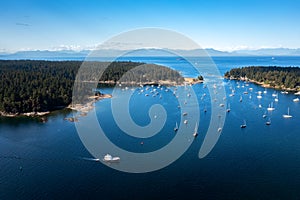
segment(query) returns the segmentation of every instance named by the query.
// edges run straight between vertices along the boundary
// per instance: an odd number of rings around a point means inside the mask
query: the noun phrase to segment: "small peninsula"
[[[296,92],[300,90],[300,67],[289,67],[267,66],[269,67],[263,66],[248,66],[250,67],[234,68],[226,72],[224,76],[228,79],[233,79],[247,81],[255,83],[263,86],[264,87],[268,87],[276,89],[291,91]]]
[[[89,84],[93,84],[97,90],[88,92],[82,96],[80,102],[90,103],[89,102],[111,97],[109,94],[103,94],[98,90],[104,85],[111,87],[115,85],[129,86],[133,86],[151,84],[157,84],[169,86],[176,85],[183,85],[185,80],[180,73],[175,70],[159,65],[127,61],[109,62],[99,62],[89,61],[84,64],[88,66],[87,71],[82,71],[78,73],[83,62],[79,61],[52,61],[30,60],[0,60],[0,116],[14,117],[17,116],[42,116],[48,114],[52,111],[67,108],[72,108],[72,95],[75,79],[80,80],[84,89]],[[189,83],[196,83],[200,81],[201,75],[198,79],[194,79]],[[102,76],[99,78],[99,73]]]

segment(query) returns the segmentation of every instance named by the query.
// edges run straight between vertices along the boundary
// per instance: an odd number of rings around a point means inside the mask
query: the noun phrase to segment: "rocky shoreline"
[[[35,117],[42,117],[51,113],[50,111],[42,112],[35,112],[19,113],[8,113],[1,111],[0,112],[0,116],[7,117],[16,117],[20,116]]]
[[[94,103],[97,101],[108,98],[112,98],[112,95],[108,94],[103,94],[99,95],[95,95],[87,98],[92,100],[85,104],[71,104],[67,106],[61,106],[61,108],[53,111],[37,112],[17,113],[8,113],[1,111],[0,112],[0,116],[5,117],[10,117],[8,118],[24,116],[29,117],[39,117],[43,118],[44,117],[52,112],[66,108],[79,112],[79,117],[84,116],[92,109],[94,108]],[[162,85],[172,86],[185,85],[183,84],[178,84],[178,83],[167,80],[165,81],[151,82],[143,83],[143,85],[153,85],[157,84]],[[187,83],[192,85],[196,84],[203,83],[203,80],[199,80],[196,78],[184,78],[184,83]],[[64,119],[69,121],[74,122],[78,121],[78,117],[72,117],[70,118],[66,118]],[[126,83],[122,83],[122,85],[139,85],[139,83],[135,82]],[[101,83],[110,84],[117,84],[116,82],[110,81],[106,81]]]
[[[125,86],[132,86],[149,85],[156,85],[173,86],[183,86],[184,84],[184,82],[186,82],[190,84],[194,84],[203,83],[203,80],[199,80],[196,78],[192,78],[188,77],[183,79],[185,80],[181,83],[175,82],[176,81],[166,80],[155,81],[141,82],[131,82],[107,81],[95,81],[95,83],[104,84],[112,85],[117,84]],[[91,82],[90,80],[89,82]]]
[[[196,78],[184,78],[185,82],[186,82],[192,85],[197,84],[203,83],[205,81],[201,80],[200,80]]]
[[[224,77],[225,79],[236,80],[242,81],[249,82],[259,85],[265,88],[271,88],[273,89],[286,91],[291,92],[298,92],[300,91],[296,88],[287,88],[283,86],[279,86],[277,85],[273,86],[269,84],[267,84],[263,82],[261,82],[254,80],[242,77],[238,78],[226,77]]]
[[[78,115],[73,117],[65,118],[63,119],[72,122],[77,122],[79,117],[83,117],[87,115],[87,113],[93,109],[94,107],[94,103],[98,101],[103,99],[112,98],[112,95],[108,94],[100,94],[102,95],[97,95],[88,97],[88,99],[91,99],[91,101],[90,101],[85,104],[70,104],[67,108],[75,111],[80,113]]]

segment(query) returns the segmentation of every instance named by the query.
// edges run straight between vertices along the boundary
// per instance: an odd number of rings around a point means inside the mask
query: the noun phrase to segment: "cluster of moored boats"
[[[172,88],[166,87],[159,85],[157,86],[152,85],[148,86],[140,86],[138,94],[143,94],[147,97],[150,96],[154,97],[159,96],[160,100],[162,97],[162,92],[168,92],[173,90],[173,95],[178,99],[177,87]],[[248,96],[250,100],[255,93],[256,94],[256,98],[260,100],[267,94],[267,88],[263,91],[253,92],[253,88],[249,87],[249,83],[245,83],[242,85],[237,84],[237,88],[243,88],[246,90],[242,94],[239,99],[240,102],[243,102],[243,96]],[[273,102],[279,102],[279,97],[277,92],[273,92],[272,97],[275,99],[269,105],[266,109],[267,110],[262,117],[266,119],[265,123],[267,126],[271,125],[271,118],[267,118],[267,111],[270,112],[274,111],[275,109]],[[120,157],[113,157],[108,154],[104,157],[103,161],[108,162],[116,162],[120,161]],[[183,119],[183,124],[187,125],[189,123],[186,117],[188,115],[187,111],[182,113]],[[281,116],[284,118],[290,118],[294,117],[290,114],[290,109],[288,106],[286,113]],[[192,133],[193,137],[198,137],[198,124],[196,122],[194,132]],[[241,130],[247,127],[246,120],[245,119],[240,126]],[[227,96],[231,97],[235,96],[235,89],[231,87],[231,93]],[[187,98],[191,96],[191,94],[188,90],[186,93],[186,99],[183,104],[187,104]],[[178,124],[176,121],[174,129],[175,134],[179,129]],[[229,102],[226,107],[226,111],[228,114],[231,110]],[[292,102],[299,102],[299,98],[294,98]],[[288,91],[281,91],[281,94],[288,94]],[[225,107],[224,102],[218,105],[221,107]],[[223,131],[220,126],[217,130],[219,132]],[[206,95],[205,93],[201,97],[201,101]],[[257,107],[262,108],[261,103]],[[203,112],[207,112],[206,106]],[[300,95],[300,92],[299,92],[294,95]],[[218,86],[214,85],[214,90]],[[202,87],[206,88],[206,84]],[[127,90],[130,88],[126,88],[123,90]],[[186,85],[185,88],[187,90]],[[226,99],[226,97],[223,98]],[[177,107],[180,108],[180,106]],[[157,116],[154,117],[157,118]]]
[[[247,95],[249,94],[249,98],[250,98],[251,100],[252,96],[248,91],[248,89],[251,93],[253,91],[253,88],[248,88],[249,84],[247,83],[242,85],[238,84],[237,87],[238,88],[245,88],[245,90],[242,94]],[[257,100],[258,98],[259,100],[263,98],[264,97],[262,96],[267,94],[267,90],[265,87],[265,90],[256,92],[257,96]],[[290,114],[290,109],[288,106],[287,111],[287,113],[282,115],[283,118],[290,118],[294,117]],[[267,111],[271,112],[275,110],[275,108],[273,104],[273,102],[271,102],[267,108]],[[273,99],[274,97],[274,102],[279,102],[278,93],[276,92],[275,91],[272,95]],[[231,86],[231,94],[229,94],[229,97],[233,97],[235,94],[235,88],[234,90]],[[241,128],[245,128],[247,127],[246,120],[244,120],[243,124],[240,125]],[[267,125],[271,125],[271,120],[269,117],[265,124]],[[297,96],[296,98],[293,99],[293,102],[299,102],[300,100]],[[285,91],[281,91],[281,94],[287,94],[290,92]],[[265,118],[267,117],[267,113],[266,112],[263,114],[263,118]],[[241,96],[239,100],[241,103],[243,97]],[[260,103],[257,107],[262,108],[262,106]],[[298,92],[294,94],[296,95],[300,95],[300,92]],[[229,107],[227,111],[228,112],[230,112],[230,107]]]

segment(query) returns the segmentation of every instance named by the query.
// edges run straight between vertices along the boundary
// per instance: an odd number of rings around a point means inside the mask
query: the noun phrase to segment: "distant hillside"
[[[75,51],[70,50],[52,51],[44,50],[46,51],[22,51],[14,53],[0,53],[0,59],[11,59],[9,60],[18,59],[61,59],[68,60],[66,59],[78,60],[82,60],[91,53],[93,54],[90,56],[103,57],[114,57],[119,56],[128,57],[135,57],[146,56],[150,57],[167,56],[176,56],[177,53],[183,56],[189,56],[193,57],[198,56],[207,56],[207,54],[212,57],[223,56],[300,56],[300,48],[296,49],[280,48],[270,48],[254,50],[238,50],[230,52],[225,51],[221,51],[210,48],[204,49],[205,53],[202,49],[187,50],[183,50],[177,49],[178,50],[164,49],[156,49],[143,49],[124,51],[126,50],[121,50],[109,49],[93,51],[89,50]],[[171,52],[176,53],[172,54]]]
[[[300,89],[300,68],[298,67],[278,67],[274,66],[266,67],[254,66],[250,66],[252,67],[234,68],[224,74],[226,78],[242,80],[248,80],[255,83],[263,85],[266,87],[270,87],[278,89],[291,90],[295,91]]]
[[[296,49],[280,48],[268,48],[270,49],[266,49],[250,50],[243,50],[235,51],[232,53],[243,55],[247,55],[264,56],[300,56],[300,49]]]
[[[56,51],[47,51],[49,50],[42,51],[39,50],[35,51],[20,51],[15,53],[7,54],[0,54],[0,59],[7,59],[11,60],[20,59],[28,59],[43,60],[59,58],[79,58],[86,57],[89,53],[91,51],[86,50],[82,51],[79,52],[70,50]]]
[[[177,54],[184,56],[207,56],[206,52],[210,56],[230,56],[231,53],[219,51],[212,49],[205,49],[206,51],[201,50],[203,49],[187,50],[180,50],[158,49],[143,49],[124,51],[126,50],[119,50],[107,49],[105,50],[98,50],[94,51],[86,50],[80,52],[68,50],[68,51],[62,50],[64,51],[22,51],[10,54],[0,54],[0,59],[54,59],[67,58],[65,59],[72,58],[84,58],[88,56],[93,57],[117,57],[121,55],[124,57],[156,57],[177,56]]]

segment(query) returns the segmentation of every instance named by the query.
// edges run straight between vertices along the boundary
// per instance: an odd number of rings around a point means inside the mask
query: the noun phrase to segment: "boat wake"
[[[85,157],[81,157],[82,160],[90,161],[94,162],[98,162],[101,160],[98,158],[91,158]]]

